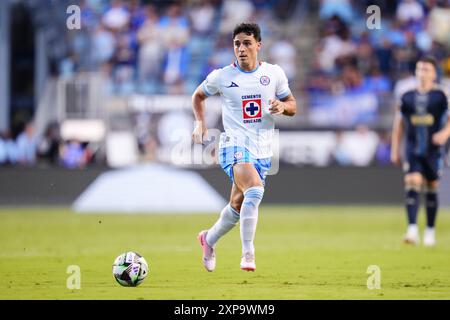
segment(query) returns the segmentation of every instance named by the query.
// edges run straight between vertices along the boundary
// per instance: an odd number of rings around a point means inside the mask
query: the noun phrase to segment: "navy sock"
[[[408,218],[408,223],[411,224],[416,224],[417,222],[417,216],[419,205],[419,193],[417,190],[413,189],[409,189],[408,191],[407,189],[405,201]]]
[[[436,192],[427,192],[426,195],[426,205],[427,223],[427,227],[432,228],[435,226],[435,222],[438,209],[438,196]]]

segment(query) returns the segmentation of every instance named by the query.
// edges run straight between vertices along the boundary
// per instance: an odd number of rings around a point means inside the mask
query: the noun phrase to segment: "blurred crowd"
[[[101,70],[110,81],[109,89],[112,94],[125,95],[135,93],[152,94],[156,93],[169,94],[190,94],[205,75],[215,68],[229,64],[234,60],[232,51],[230,34],[237,23],[252,20],[258,21],[264,30],[263,38],[273,37],[279,21],[289,15],[289,11],[285,12],[292,1],[232,0],[224,1],[214,0],[161,1],[117,0],[106,1],[100,0],[86,0],[81,2],[81,29],[68,33],[69,47],[67,57],[60,64],[59,68],[62,75],[69,77],[77,72]],[[274,49],[271,53],[275,59],[288,63],[295,57],[295,49],[292,42],[279,38],[281,48]]]
[[[110,95],[125,96],[136,93],[148,95],[157,94],[191,94],[210,71],[235,61],[230,36],[235,25],[243,21],[255,21],[261,26],[263,43],[260,59],[280,65],[286,72],[291,87],[299,101],[302,119],[307,119],[309,130],[334,130],[335,140],[330,162],[341,165],[389,164],[390,130],[395,99],[414,85],[414,64],[419,57],[427,54],[434,55],[441,67],[439,78],[445,84],[450,86],[450,0],[322,0],[318,1],[294,0],[186,0],[182,1],[110,0],[80,0],[82,29],[67,31],[66,54],[58,63],[58,75],[69,78],[84,72],[100,71],[106,80]],[[0,135],[0,164],[32,164],[41,159],[70,168],[81,167],[93,162],[94,156],[89,144],[78,141],[63,141],[59,138],[57,124],[51,125],[43,137],[36,137],[29,123],[20,135],[13,139],[7,132]],[[151,149],[153,154],[163,143],[153,134],[153,138],[136,139],[143,154]],[[151,137],[155,129],[148,126],[147,113],[138,115],[136,131],[143,137]],[[380,29],[368,28],[367,20],[374,12],[366,13],[369,5],[377,5],[380,9],[380,24]],[[303,20],[309,24],[301,30],[311,30],[310,34],[296,33]],[[171,131],[173,126],[171,121],[168,126]],[[299,123],[298,130],[305,130]],[[371,147],[366,153],[361,150]]]
[[[397,99],[414,84],[414,71],[415,63],[420,56],[431,55],[437,59],[442,68],[440,76],[443,81],[448,83],[450,76],[450,0],[402,0],[390,1],[384,0],[362,1],[340,0],[322,0],[319,9],[320,22],[319,27],[320,38],[315,49],[316,56],[310,69],[304,89],[308,94],[311,119],[318,124],[326,124],[332,122],[342,126],[374,123],[385,108],[389,117],[392,112],[391,93],[394,92]],[[367,18],[375,12],[366,13],[366,8],[370,5],[378,5],[380,9],[379,15],[380,29],[370,29],[367,24]]]
[[[189,94],[211,70],[231,63],[234,59],[230,36],[235,24],[244,21],[256,21],[261,25],[264,45],[261,58],[282,66],[294,88],[309,97],[308,104],[311,108],[324,106],[339,107],[349,103],[339,97],[348,95],[359,100],[363,110],[361,116],[348,115],[346,110],[341,111],[350,121],[341,120],[346,125],[373,121],[381,98],[393,90],[412,74],[414,63],[420,55],[429,54],[435,56],[443,67],[443,77],[450,77],[450,37],[450,0],[321,0],[316,8],[312,1],[212,0],[158,1],[130,0],[85,0],[80,3],[82,19],[81,29],[68,33],[67,58],[60,62],[59,70],[61,74],[69,77],[79,71],[102,70],[110,81],[110,93],[125,95],[138,92],[146,94],[159,93]],[[317,23],[319,38],[315,39],[314,57],[302,70],[308,71],[306,79],[300,83],[297,76],[299,58],[295,37],[311,37],[311,35],[295,35],[285,32],[284,27],[292,23],[304,12],[318,14]],[[380,29],[368,29],[366,8],[374,4],[380,7]]]
[[[50,123],[43,136],[38,136],[33,125],[30,121],[25,126],[23,131],[15,138],[8,132],[0,133],[0,166],[13,166],[30,167],[42,164],[46,165],[59,166],[70,169],[83,168],[95,160],[95,156],[88,143],[75,140],[69,140],[65,141],[61,138],[58,123]]]

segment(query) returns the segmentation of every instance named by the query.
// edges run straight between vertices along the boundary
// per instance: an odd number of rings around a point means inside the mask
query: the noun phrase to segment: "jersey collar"
[[[250,71],[246,71],[240,68],[239,64],[237,60],[233,63],[233,66],[237,68],[240,71],[244,73],[253,73],[258,70],[259,66],[263,63],[260,61],[259,61],[255,69],[254,69]]]

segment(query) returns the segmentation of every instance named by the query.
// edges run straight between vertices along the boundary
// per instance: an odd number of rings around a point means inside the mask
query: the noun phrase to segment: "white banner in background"
[[[327,166],[334,162],[344,165],[366,166],[370,164],[374,158],[379,141],[379,137],[375,132],[367,130],[358,130],[354,131],[346,131],[338,133],[332,131],[316,132],[280,132],[280,137],[279,141],[280,147],[280,160],[291,164],[302,165]]]
[[[221,211],[226,202],[211,185],[206,182],[198,173],[182,169],[173,168],[165,165],[147,164],[138,166],[109,171],[99,176],[76,200],[73,205],[73,209],[78,212],[85,213],[97,212],[108,213],[217,213]]]

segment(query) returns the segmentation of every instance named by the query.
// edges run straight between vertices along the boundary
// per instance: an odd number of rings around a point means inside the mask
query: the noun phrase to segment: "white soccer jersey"
[[[283,99],[291,93],[285,73],[279,66],[260,61],[255,71],[247,72],[241,69],[236,61],[231,65],[212,71],[202,83],[203,92],[208,96],[219,94],[221,98],[223,124],[225,132],[221,134],[219,148],[234,146],[239,146],[247,148],[253,157],[258,159],[272,157],[272,143],[274,131],[274,119],[269,110],[269,99]]]

